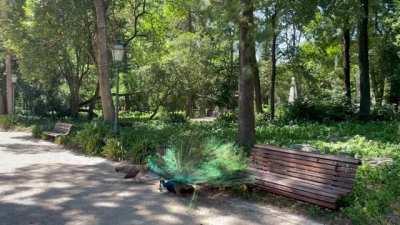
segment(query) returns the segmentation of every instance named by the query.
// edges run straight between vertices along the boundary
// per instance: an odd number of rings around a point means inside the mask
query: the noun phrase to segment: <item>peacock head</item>
[[[166,182],[164,179],[161,179],[160,182],[160,191],[164,186],[165,188]]]

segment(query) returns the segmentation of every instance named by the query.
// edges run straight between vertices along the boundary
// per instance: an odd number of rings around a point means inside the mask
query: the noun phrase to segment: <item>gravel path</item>
[[[298,215],[283,212],[271,206],[261,205],[236,199],[214,200],[200,200],[195,209],[190,208],[188,199],[179,198],[171,194],[159,192],[156,183],[148,184],[139,184],[123,180],[120,174],[116,174],[113,169],[113,163],[101,158],[83,156],[51,143],[32,139],[29,134],[16,132],[0,132],[0,225],[179,225],[306,225],[318,225],[320,224]]]

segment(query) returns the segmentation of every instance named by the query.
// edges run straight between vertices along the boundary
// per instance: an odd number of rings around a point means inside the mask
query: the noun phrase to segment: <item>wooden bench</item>
[[[73,125],[72,124],[57,122],[55,125],[54,129],[50,132],[43,133],[49,137],[56,138],[61,136],[65,136],[69,134],[71,130]]]
[[[256,145],[252,150],[249,170],[255,177],[254,187],[280,195],[332,209],[337,209],[337,200],[351,192],[355,178],[357,168],[361,163],[359,160],[351,158],[320,154],[280,148],[268,145]]]

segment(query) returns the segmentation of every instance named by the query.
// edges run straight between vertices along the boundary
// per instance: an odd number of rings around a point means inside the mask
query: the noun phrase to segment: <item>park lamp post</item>
[[[15,94],[16,85],[18,78],[16,74],[13,74],[12,77],[12,85],[13,83],[12,92],[12,99],[13,113],[15,114],[16,103],[16,99]]]
[[[122,61],[124,57],[124,53],[125,49],[124,46],[118,43],[113,46],[112,53],[113,60],[116,65],[116,90],[116,99],[115,110],[115,114],[114,125],[113,123],[114,132],[116,133],[118,132],[118,128],[119,110],[119,91],[120,87],[119,80],[119,65]]]

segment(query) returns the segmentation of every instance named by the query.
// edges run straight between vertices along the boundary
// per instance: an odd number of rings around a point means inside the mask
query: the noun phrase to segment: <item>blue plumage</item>
[[[167,189],[168,191],[172,193],[176,193],[176,182],[175,182],[171,180],[167,181],[163,180],[160,180],[160,190],[162,190],[162,187]]]

